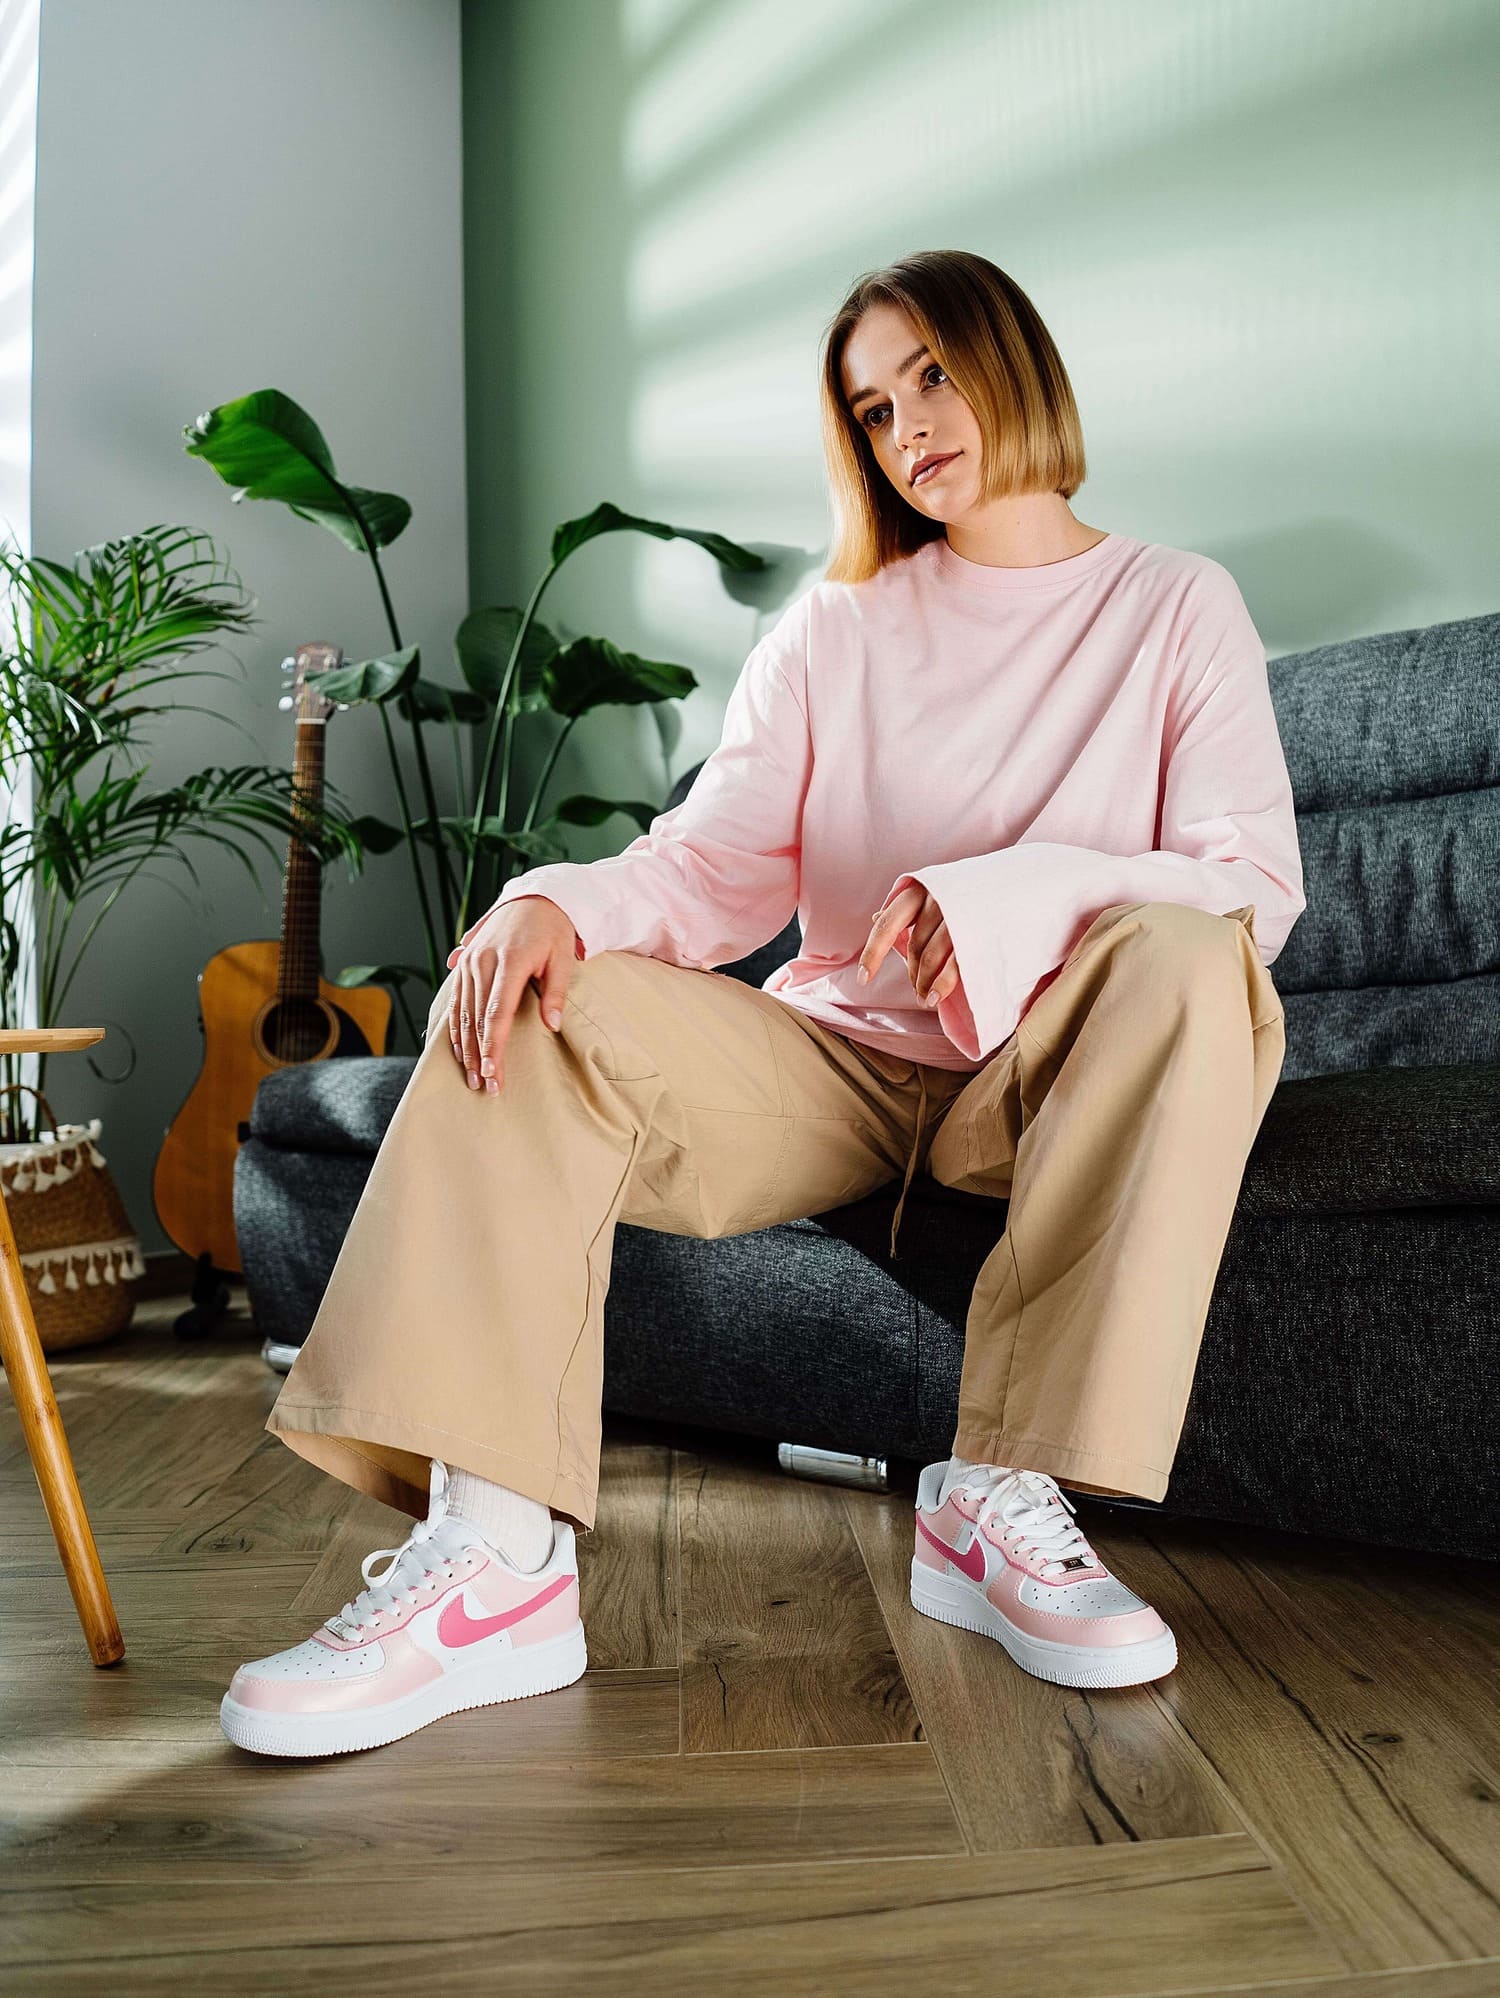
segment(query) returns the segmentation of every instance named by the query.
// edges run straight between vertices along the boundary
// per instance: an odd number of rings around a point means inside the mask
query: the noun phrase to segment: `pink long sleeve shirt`
[[[1272,963],[1305,905],[1292,793],[1268,687],[1265,651],[1231,574],[1212,558],[1112,533],[1082,554],[1038,567],[1001,569],[959,557],[941,536],[858,585],[818,581],[751,650],[728,701],[722,738],[683,800],[613,858],[538,866],[508,883],[499,902],[540,894],[563,908],[577,929],[579,957],[620,949],[703,970],[737,961],[800,917],[803,949],[765,979],[763,989],[848,1038],[932,1067],[977,1070],[1005,1043],[1097,914],[1115,903],[1159,900],[1225,913],[1253,904],[1253,935],[1263,962]],[[855,976],[876,912],[915,880],[934,898],[948,927],[960,983],[934,1010],[917,1002],[900,939],[865,986]]]

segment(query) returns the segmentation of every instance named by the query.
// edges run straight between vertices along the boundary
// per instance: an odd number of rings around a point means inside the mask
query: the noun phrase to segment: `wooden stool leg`
[[[4,1201],[0,1198],[0,1352],[20,1419],[30,1458],[94,1663],[103,1667],[123,1658],[125,1647],[78,1483],[37,1330],[15,1239]]]

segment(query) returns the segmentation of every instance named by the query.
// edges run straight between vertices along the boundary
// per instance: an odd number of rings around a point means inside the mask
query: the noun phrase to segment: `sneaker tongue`
[[[476,1545],[487,1552],[494,1553],[499,1551],[479,1527],[461,1514],[448,1514],[435,1538],[438,1544],[449,1554],[461,1554],[466,1548]]]

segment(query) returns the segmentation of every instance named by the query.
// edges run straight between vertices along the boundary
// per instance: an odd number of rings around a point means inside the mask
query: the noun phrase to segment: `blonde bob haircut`
[[[904,311],[973,413],[982,434],[981,501],[1030,492],[1055,492],[1070,500],[1086,479],[1086,463],[1081,425],[1069,378],[1054,342],[1029,298],[1003,270],[979,255],[957,249],[918,252],[860,277],[838,309],[825,337],[819,405],[833,510],[833,534],[825,581],[859,583],[946,530],[903,498],[876,463],[871,437],[850,409],[842,381],[843,349],[867,308],[885,302]]]

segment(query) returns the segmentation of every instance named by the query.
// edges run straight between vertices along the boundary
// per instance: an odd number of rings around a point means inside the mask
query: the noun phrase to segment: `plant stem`
[[[578,720],[579,716],[569,716],[556,737],[538,780],[522,826],[522,830],[531,830],[550,776],[568,736]]]
[[[465,789],[461,735],[461,726],[455,717],[450,720],[449,728],[454,764],[456,798],[462,799]]]
[[[430,903],[416,839],[414,834],[404,781],[385,703],[377,701],[376,706],[380,716],[395,783],[398,805],[403,831],[411,857],[424,927],[429,977],[435,992],[441,981],[438,971],[438,959]]]
[[[60,1012],[86,949],[97,929],[123,890],[152,856],[143,856],[113,888],[92,920],[76,948],[71,968],[49,1001],[48,1018],[54,1018],[56,1013]],[[57,963],[52,976],[57,977],[69,925],[65,924],[57,944]]]
[[[57,1025],[53,996],[57,961],[66,931],[66,919],[55,940],[56,916],[61,897],[57,890],[42,891],[39,883],[34,882],[33,896],[45,902],[45,921],[38,925],[39,935],[35,966],[37,985],[37,1021],[41,1026]],[[36,1086],[40,1091],[45,1085],[46,1055],[40,1052],[36,1058]]]
[[[434,847],[434,862],[448,948],[456,939],[452,898],[456,888],[441,827],[438,806],[421,726],[414,705],[408,703],[407,714],[413,731],[419,778],[425,800]],[[430,974],[436,987],[439,954],[433,930],[433,921],[419,854],[411,829],[411,820],[390,726],[382,701],[381,712],[402,812],[402,823],[412,855],[422,908]],[[349,502],[373,567],[395,652],[402,649],[401,635],[375,542],[359,508]]]
[[[470,847],[457,920],[457,933],[460,937],[468,926],[468,913],[479,849],[479,837],[485,814],[485,801],[495,763],[497,748],[502,732],[505,740],[505,754],[502,764],[501,795],[503,801],[509,771],[512,725],[510,702],[512,684],[518,668],[524,642],[542,595],[560,564],[552,562],[539,580],[525,609],[513,643],[491,721],[477,792]]]
[[[444,945],[450,949],[457,939],[454,927],[454,900],[457,884],[452,872],[449,853],[441,825],[438,805],[421,722],[413,704],[407,703],[407,711],[414,738],[418,768],[434,842],[435,868],[445,930]]]

